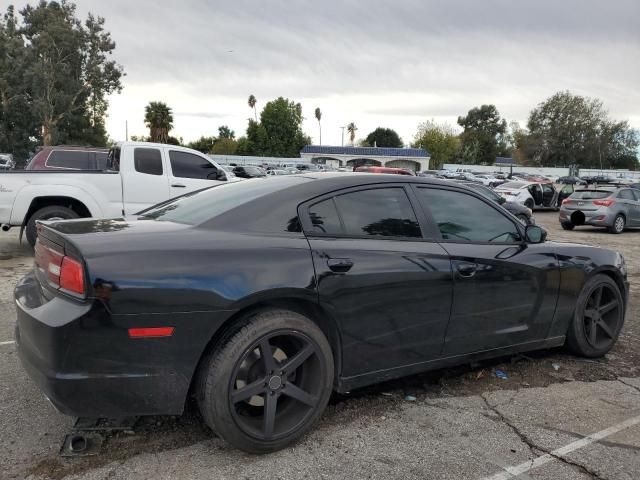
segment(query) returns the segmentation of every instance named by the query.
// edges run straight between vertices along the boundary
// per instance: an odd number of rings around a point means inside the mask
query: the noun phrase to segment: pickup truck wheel
[[[196,393],[201,413],[206,423],[221,437],[235,447],[250,453],[266,453],[280,449],[293,442],[310,429],[320,417],[326,406],[332,391],[333,373],[333,358],[331,348],[325,336],[315,323],[298,313],[280,309],[259,311],[247,318],[229,339],[213,349],[204,360]]]
[[[79,216],[76,212],[66,207],[54,205],[52,205],[40,209],[33,213],[27,222],[25,232],[27,240],[32,247],[34,246],[37,238],[36,223],[37,220],[62,220],[78,218]]]

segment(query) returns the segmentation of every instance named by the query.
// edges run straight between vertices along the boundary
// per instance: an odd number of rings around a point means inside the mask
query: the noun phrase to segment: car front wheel
[[[567,333],[567,346],[575,354],[587,357],[601,357],[614,346],[624,322],[624,300],[617,283],[605,274],[597,274],[586,282],[578,298],[573,320]]]
[[[332,390],[334,366],[331,348],[325,336],[315,323],[300,314],[285,310],[268,310],[255,313],[241,322],[235,333],[205,358],[200,375],[197,396],[200,410],[205,421],[213,431],[236,448],[252,453],[266,453],[281,449],[299,438],[310,429],[320,417],[328,402]]]

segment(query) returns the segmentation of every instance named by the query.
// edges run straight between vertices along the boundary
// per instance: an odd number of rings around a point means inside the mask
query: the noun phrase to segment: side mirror
[[[227,177],[224,171],[225,170],[220,169],[217,173],[216,179],[222,181],[226,181],[227,179]]]
[[[545,230],[540,227],[536,225],[527,225],[525,229],[525,240],[529,243],[542,243],[546,240],[547,234]]]

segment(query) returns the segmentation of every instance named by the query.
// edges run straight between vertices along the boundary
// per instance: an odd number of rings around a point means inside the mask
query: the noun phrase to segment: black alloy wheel
[[[267,310],[254,313],[244,320],[203,359],[199,375],[196,395],[204,421],[221,437],[237,448],[252,453],[266,453],[280,449],[293,442],[309,430],[320,417],[326,406],[332,391],[334,370],[332,350],[324,334],[314,322],[298,313],[286,310]]]
[[[246,350],[243,356],[237,363],[231,378],[228,394],[232,414],[237,424],[245,433],[258,439],[267,441],[280,439],[294,433],[317,408],[322,396],[321,385],[314,380],[326,376],[323,363],[318,360],[319,347],[307,336],[293,330],[283,330],[266,335]]]
[[[598,349],[606,348],[611,342],[615,341],[618,327],[621,317],[621,305],[616,294],[610,285],[604,284],[600,284],[592,292],[587,302],[583,317],[585,337],[587,341],[593,348]]]
[[[573,322],[569,329],[567,337],[569,348],[575,353],[583,356],[592,357],[602,356],[610,350],[616,342],[624,321],[624,299],[616,282],[606,275],[600,274],[587,281],[579,297]]]

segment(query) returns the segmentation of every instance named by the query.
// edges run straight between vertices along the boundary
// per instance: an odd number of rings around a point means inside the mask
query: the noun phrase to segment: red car
[[[415,176],[415,174],[409,170],[401,168],[382,167],[374,166],[362,166],[355,168],[355,172],[380,173],[389,174],[410,175]]]
[[[63,170],[103,170],[107,168],[107,163],[108,149],[104,148],[94,147],[60,146],[45,146],[35,154],[26,167],[25,170],[46,170],[50,169]]]

